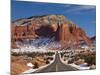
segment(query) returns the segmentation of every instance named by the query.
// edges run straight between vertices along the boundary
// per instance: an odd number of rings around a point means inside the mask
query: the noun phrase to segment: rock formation
[[[24,39],[38,39],[40,37],[45,37],[50,38],[55,37],[55,41],[56,41],[62,45],[62,46],[67,48],[67,47],[75,45],[79,45],[81,40],[82,41],[83,41],[89,46],[93,45],[91,44],[91,40],[82,29],[78,27],[64,16],[62,15],[45,15],[41,16],[35,16],[24,19],[20,19],[12,22],[11,29],[12,48],[18,47],[16,45],[16,41],[20,41]]]

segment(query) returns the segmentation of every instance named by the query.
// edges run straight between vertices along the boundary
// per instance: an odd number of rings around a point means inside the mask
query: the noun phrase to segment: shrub
[[[96,62],[96,57],[94,56],[87,56],[86,58],[85,56],[85,61],[90,65],[94,64],[95,66]]]
[[[50,63],[47,59],[46,62],[46,64],[49,64]]]
[[[75,61],[73,60],[69,60],[68,63],[69,64],[73,63]]]
[[[33,69],[34,68],[39,68],[39,66],[37,62],[35,62],[34,65]]]
[[[81,59],[82,59],[86,60],[84,61],[87,62],[89,66],[90,65],[94,64],[95,66],[96,62],[96,57],[95,53],[90,53],[88,54],[80,54],[76,55],[74,59],[75,59],[76,61],[77,57]]]

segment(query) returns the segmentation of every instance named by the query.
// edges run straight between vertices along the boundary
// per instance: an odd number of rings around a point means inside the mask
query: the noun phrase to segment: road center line
[[[58,70],[58,65],[56,63],[56,73]]]

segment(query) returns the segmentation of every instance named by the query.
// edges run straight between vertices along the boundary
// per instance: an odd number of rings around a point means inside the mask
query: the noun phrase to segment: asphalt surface
[[[40,70],[38,70],[32,73],[38,73],[51,72],[55,72],[68,71],[75,71],[79,69],[76,69],[76,68],[69,65],[67,65],[61,62],[59,55],[59,53],[56,53],[54,62],[46,67]]]

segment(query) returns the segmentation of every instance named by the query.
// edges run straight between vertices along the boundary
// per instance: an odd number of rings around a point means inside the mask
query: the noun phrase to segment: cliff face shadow
[[[55,36],[55,32],[51,26],[47,25],[48,26],[41,26],[39,29],[35,30],[35,33],[39,36],[46,37],[50,37],[48,38]]]

